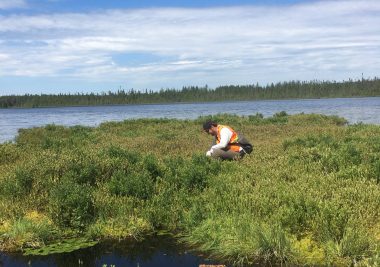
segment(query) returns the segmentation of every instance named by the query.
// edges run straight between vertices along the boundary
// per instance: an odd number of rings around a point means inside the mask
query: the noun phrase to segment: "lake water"
[[[106,106],[78,107],[37,108],[29,109],[0,109],[0,142],[13,141],[17,133],[18,129],[54,124],[68,126],[78,125],[91,126],[96,126],[105,121],[121,121],[126,119],[147,118],[165,118],[194,119],[200,116],[221,113],[229,113],[241,115],[253,115],[257,113],[261,113],[266,117],[271,116],[277,112],[284,111],[289,114],[306,113],[319,113],[329,115],[337,115],[346,118],[351,124],[361,122],[375,124],[380,124],[380,97],[372,97],[370,98],[347,98],[325,99],[289,100],[244,101],[234,102],[192,103],[168,104],[130,105]]]

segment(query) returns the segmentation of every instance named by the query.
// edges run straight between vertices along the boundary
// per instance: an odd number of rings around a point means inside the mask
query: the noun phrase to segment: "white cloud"
[[[0,52],[0,61],[4,61],[9,59],[9,56],[5,54],[1,54]]]
[[[26,2],[23,0],[0,0],[0,10],[3,9],[3,10],[8,9],[18,8],[22,8],[26,7]]]
[[[370,0],[364,1],[323,1],[298,5],[275,7],[256,6],[192,9],[165,8],[159,9],[116,10],[82,14],[22,15],[0,16],[0,76],[9,76],[13,75],[39,77],[53,76],[63,76],[101,81],[118,80],[128,80],[132,86],[152,87],[175,86],[182,84],[210,84],[214,86],[225,83],[245,83],[266,82],[295,79],[325,79],[329,77],[339,79],[361,74],[376,75],[380,70],[380,2]],[[142,58],[146,54],[148,59],[140,61],[134,58],[133,53],[138,53]],[[120,61],[119,54],[128,54]],[[154,59],[149,59],[149,55],[155,55]],[[7,1],[0,1],[0,6]]]

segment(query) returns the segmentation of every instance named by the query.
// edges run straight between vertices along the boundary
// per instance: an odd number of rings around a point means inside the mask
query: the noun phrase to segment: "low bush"
[[[136,197],[142,199],[146,199],[150,198],[153,192],[154,182],[151,178],[148,172],[142,169],[138,171],[133,170],[125,172],[126,171],[118,171],[113,175],[108,183],[108,187],[110,192],[115,195],[120,196],[131,196]]]
[[[0,180],[0,194],[8,198],[23,198],[27,196],[31,192],[33,184],[34,178],[32,170],[25,166],[20,166],[15,169],[13,174],[4,178],[4,179]]]
[[[52,189],[50,195],[50,200],[48,204],[48,209],[53,222],[62,227],[70,227],[74,229],[82,230],[88,226],[95,218],[95,208],[92,196],[92,188],[87,185],[81,185],[69,180],[63,180]]]

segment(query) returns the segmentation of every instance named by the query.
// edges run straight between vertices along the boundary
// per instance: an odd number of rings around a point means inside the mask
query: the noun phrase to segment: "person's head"
[[[216,136],[217,134],[217,126],[218,124],[216,122],[210,120],[206,121],[203,125],[203,130],[207,133],[213,136]]]

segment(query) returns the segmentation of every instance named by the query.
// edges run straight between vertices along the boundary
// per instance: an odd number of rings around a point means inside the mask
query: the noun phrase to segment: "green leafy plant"
[[[82,230],[92,221],[94,220],[95,212],[95,208],[92,197],[92,189],[87,185],[80,185],[71,181],[64,180],[54,187],[51,192],[49,206],[48,206],[50,215],[54,222],[58,225],[65,227],[71,227],[75,229]]]

